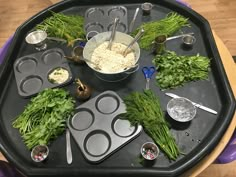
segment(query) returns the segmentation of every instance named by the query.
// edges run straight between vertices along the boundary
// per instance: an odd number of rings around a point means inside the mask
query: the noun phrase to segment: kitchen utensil
[[[156,159],[159,153],[159,149],[156,144],[155,144],[152,142],[147,142],[143,144],[141,148],[141,153],[142,157],[146,160],[150,160],[151,161]]]
[[[72,153],[71,148],[70,137],[70,133],[69,129],[66,129],[66,151],[67,163],[70,164],[72,163]]]
[[[127,54],[129,49],[140,39],[144,32],[144,29],[141,29],[136,35],[133,40],[132,40],[124,51],[123,54],[125,57]]]
[[[136,20],[138,13],[140,9],[141,8],[136,8],[134,15],[129,27],[129,32],[130,34],[133,30],[134,24]]]
[[[93,66],[94,64],[94,68],[98,69],[96,70],[101,70],[101,69],[98,65],[98,64],[92,61],[82,57],[76,56],[64,56],[64,58],[74,61],[77,61],[75,62],[79,61],[83,61],[91,63]]]
[[[146,81],[146,85],[145,89],[149,89],[149,86],[150,80],[152,76],[156,70],[155,67],[144,67],[143,66],[142,71],[145,77]]]
[[[203,110],[204,110],[213,114],[217,114],[218,113],[214,110],[205,106],[199,104],[192,101],[191,101],[194,106]],[[174,98],[179,98],[179,96],[175,94],[171,93],[165,93],[166,95],[171,97]]]
[[[94,71],[96,76],[100,79],[109,82],[115,82],[120,81],[126,78],[131,74],[137,71],[136,70],[136,69],[131,68],[128,70],[126,70],[122,69],[121,71],[110,73],[105,72],[101,70],[99,70],[93,65],[89,62],[88,61],[88,66]],[[100,33],[95,36],[88,41],[85,46],[83,52],[83,58],[88,59],[86,60],[91,60],[92,56],[93,53],[96,48],[103,43],[109,40],[111,32],[109,31],[101,33]],[[127,34],[123,33],[117,31],[114,40],[114,42],[119,43],[126,45],[130,44],[130,43],[134,38]],[[137,42],[135,42],[131,47],[132,50],[135,54],[135,64],[137,64],[140,56],[140,48]]]
[[[192,35],[195,33],[187,33],[185,34],[184,34],[173,36],[166,38],[167,41],[179,38],[187,36],[190,36],[194,37]]]
[[[28,34],[25,39],[28,44],[32,44],[34,45],[36,50],[41,51],[46,49],[47,47],[46,41],[47,37],[47,33],[45,31],[39,30],[35,30],[37,31],[34,31]]]
[[[186,48],[187,47],[191,48],[194,44],[196,42],[196,38],[194,36],[190,35],[184,35],[182,38],[183,44],[184,44]]]
[[[119,21],[119,18],[115,18],[113,27],[109,42],[108,47],[109,50],[111,50],[112,43],[114,39],[116,31],[117,25]]]
[[[196,113],[196,108],[192,103],[191,101],[186,98],[182,97],[178,97],[180,98],[173,98],[168,102],[167,107],[167,111],[171,118],[172,118],[177,121],[182,122],[187,122],[191,120],[195,117]]]
[[[114,25],[114,20],[117,16],[119,19],[119,23],[118,23],[116,31],[127,33],[128,31],[128,11],[126,7],[124,6],[117,5],[113,5],[109,6],[105,5],[106,6],[95,6],[87,9],[84,16],[84,28],[87,34],[86,36],[88,36],[87,39],[97,34],[92,32],[88,35],[89,31],[94,31],[98,33],[100,33],[108,31],[112,31],[112,29]]]
[[[85,158],[89,161],[93,163],[98,163],[102,161],[123,146],[134,139],[140,134],[142,130],[142,126],[137,124],[133,125],[127,120],[121,118],[121,114],[126,112],[126,108],[123,101],[116,92],[108,90],[100,94],[81,105],[76,108],[76,112],[74,116],[70,118],[67,124],[73,137],[75,141],[78,145]]]
[[[48,156],[49,152],[49,148],[45,145],[38,145],[34,147],[31,152],[31,157],[34,162],[41,162],[45,160]]]
[[[153,4],[146,2],[141,5],[141,6],[143,13],[144,16],[149,15],[150,15],[151,11],[153,7]]]
[[[64,52],[62,49],[58,48],[52,48],[45,51],[38,52],[23,56],[15,60],[13,67],[14,70],[15,80],[17,84],[17,87],[19,95],[23,97],[28,97],[34,95],[43,90],[46,88],[53,88],[61,86],[68,84],[72,81],[73,76],[70,68],[67,61],[63,56],[64,56]],[[69,76],[66,81],[62,83],[54,82],[53,80],[49,79],[49,75],[54,71],[61,68],[64,70],[68,70]]]
[[[166,35],[159,35],[161,36],[157,36],[154,41],[153,44],[154,42],[154,50],[155,54],[159,54],[159,55],[164,53],[165,52],[166,44]]]

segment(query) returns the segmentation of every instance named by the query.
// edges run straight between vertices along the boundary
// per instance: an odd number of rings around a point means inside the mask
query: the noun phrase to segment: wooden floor
[[[206,18],[209,22],[212,28],[216,33],[222,40],[232,55],[236,56],[236,0],[185,0],[185,2],[189,3],[193,9]],[[13,0],[0,0],[0,46],[1,48],[8,38],[15,32],[16,28],[29,18],[41,10],[48,7],[54,3],[59,2],[59,0],[21,0],[17,1]],[[236,177],[236,161],[225,165],[219,165],[215,164],[211,165],[197,177],[212,177],[210,176],[219,177]],[[4,158],[0,153],[0,159],[4,159]]]

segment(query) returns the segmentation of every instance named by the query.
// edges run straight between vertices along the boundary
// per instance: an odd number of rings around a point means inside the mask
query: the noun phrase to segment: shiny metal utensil
[[[194,106],[196,106],[196,107],[211,113],[213,114],[217,114],[218,113],[214,110],[205,106],[199,104],[192,101],[191,101]],[[181,97],[177,95],[172,93],[164,93],[168,96],[174,98],[179,98]]]
[[[166,38],[166,42],[167,41],[179,38],[190,35],[194,35],[194,33],[185,33],[187,34],[183,34],[170,37]]]
[[[65,58],[72,61],[78,62],[79,60],[87,62],[93,64],[95,69],[100,70],[102,69],[98,66],[98,64],[94,62],[80,56],[74,55],[76,56],[64,56],[64,58]]]
[[[134,44],[136,42],[140,39],[144,32],[144,29],[141,29],[130,43],[124,51],[123,54],[123,56],[126,56],[129,48],[131,48]]]
[[[67,163],[70,164],[72,163],[72,153],[71,148],[70,137],[70,133],[68,128],[66,131],[66,149]]]
[[[141,8],[136,8],[134,15],[129,27],[129,32],[130,34],[133,30],[134,24],[137,17],[138,13],[140,9]]]
[[[119,21],[119,18],[115,18],[112,31],[111,34],[108,46],[108,49],[111,50],[112,43],[114,39],[116,31],[117,26]]]
[[[150,80],[152,76],[156,70],[155,67],[144,67],[143,66],[142,71],[146,80],[146,85],[145,89],[147,90],[151,88],[149,86]]]

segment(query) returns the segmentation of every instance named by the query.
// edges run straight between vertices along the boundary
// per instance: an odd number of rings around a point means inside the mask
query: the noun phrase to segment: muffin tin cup
[[[64,57],[64,53],[61,49],[57,48],[56,48],[41,52],[40,52],[25,56],[22,57],[17,59],[14,64],[14,72],[18,90],[19,95],[23,97],[28,97],[36,94],[46,88],[51,88],[63,86],[71,82],[72,80],[72,74],[69,66],[66,59]],[[50,82],[48,76],[54,69],[58,69],[56,68],[62,68],[68,71],[69,76],[66,81],[60,84]]]
[[[119,18],[119,22],[117,26],[117,31],[124,32],[122,33],[126,33],[128,32],[127,17],[127,11],[126,7],[122,6],[106,6],[104,7],[95,7],[87,9],[85,13],[85,31],[88,33],[92,31],[95,31],[99,33],[107,31],[112,31],[113,26],[114,22],[114,20],[117,16]]]
[[[111,91],[106,91],[97,96],[96,97],[77,107],[77,112],[74,116],[69,119],[67,123],[71,133],[83,154],[86,159],[92,163],[99,163],[121,147],[136,137],[141,133],[142,129],[140,125],[135,126],[131,126],[130,122],[126,120],[120,119],[120,114],[125,113],[126,108],[122,100],[115,92]]]

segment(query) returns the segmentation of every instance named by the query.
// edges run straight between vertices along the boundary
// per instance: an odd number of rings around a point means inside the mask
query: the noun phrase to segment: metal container
[[[115,82],[120,81],[126,78],[131,74],[138,70],[139,66],[140,65],[135,65],[137,66],[129,69],[128,68],[123,71],[111,73],[107,73],[97,69],[89,62],[86,62],[89,67],[95,72],[96,76],[102,80],[110,82]],[[88,60],[91,60],[92,55],[94,50],[101,44],[106,41],[109,41],[111,34],[110,30],[109,32],[106,32],[100,33],[95,36],[88,41],[85,46],[83,52],[83,57]],[[133,39],[131,36],[117,31],[113,42],[121,43],[128,46]],[[138,63],[140,56],[140,48],[137,42],[135,42],[135,44],[130,48],[134,51],[135,55],[136,64]]]

